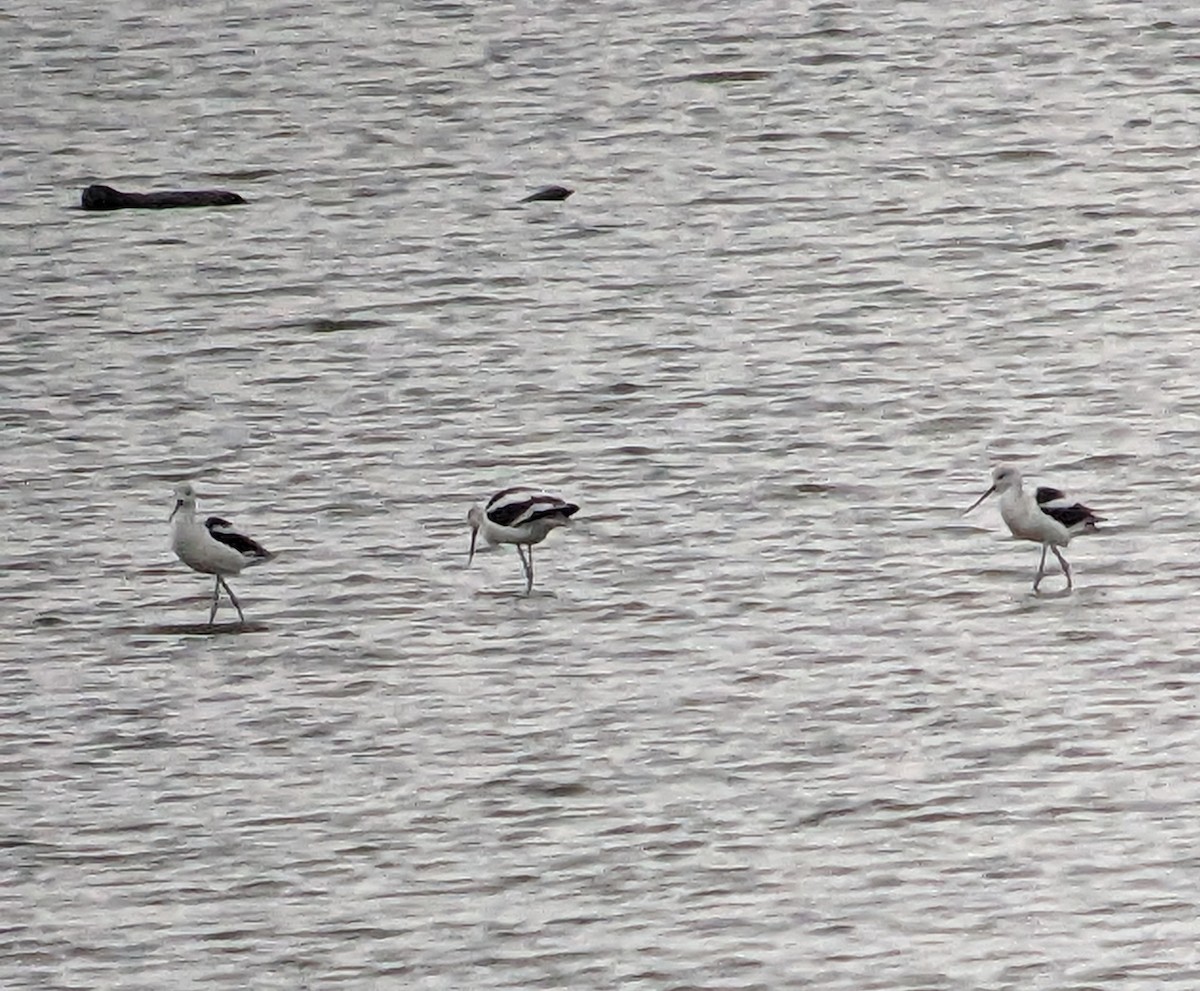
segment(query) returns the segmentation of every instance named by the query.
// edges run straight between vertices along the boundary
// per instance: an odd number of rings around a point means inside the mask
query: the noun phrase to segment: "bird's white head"
[[[484,517],[483,509],[479,505],[475,505],[470,509],[467,519],[471,528],[470,547],[469,551],[468,564],[472,562],[475,550],[478,533],[483,523]]]
[[[992,471],[993,489],[998,493],[1002,494],[1009,489],[1021,487],[1022,481],[1020,473],[1015,467],[1006,465],[999,465]]]
[[[190,509],[194,510],[195,502],[197,494],[193,486],[190,482],[183,482],[176,485],[174,489],[175,501],[169,520],[174,518],[175,514],[186,507]]]
[[[1022,483],[1019,471],[1014,467],[1006,465],[1000,465],[992,470],[992,485],[965,511],[964,515],[970,512],[983,502],[987,497],[994,493],[1003,493],[1011,489],[1020,489]]]

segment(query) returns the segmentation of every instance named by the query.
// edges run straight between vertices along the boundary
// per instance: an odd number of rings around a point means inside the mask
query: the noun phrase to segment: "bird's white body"
[[[264,558],[240,552],[215,538],[205,524],[195,519],[194,500],[191,505],[179,510],[172,520],[172,548],[181,561],[197,572],[221,576],[238,575],[246,565],[257,563]]]
[[[533,545],[542,542],[552,530],[567,525],[579,507],[556,496],[532,488],[514,487],[498,492],[490,498],[485,507],[473,506],[468,515],[468,521],[472,530],[468,564],[473,558],[478,535],[490,545],[515,544],[527,579],[527,593],[531,591],[533,580]],[[527,548],[528,558],[522,548]]]
[[[1042,555],[1033,585],[1036,592],[1045,573],[1044,567],[1047,548],[1051,550],[1060,563],[1069,589],[1073,587],[1070,566],[1058,549],[1069,545],[1071,539],[1079,533],[1093,532],[1102,519],[1086,506],[1068,499],[1060,490],[1039,486],[1035,495],[1025,492],[1020,472],[1011,466],[999,466],[992,472],[993,484],[967,511],[975,508],[994,492],[999,493],[1001,517],[1014,537],[1042,545]]]
[[[542,542],[553,529],[566,525],[567,520],[562,518],[544,518],[527,522],[518,526],[507,526],[495,523],[485,515],[480,520],[479,534],[488,544],[494,546],[502,544],[532,545]]]
[[[1016,481],[1002,492],[999,505],[1001,517],[1014,537],[1038,543],[1066,548],[1074,534],[1066,526],[1042,510],[1032,494],[1024,491],[1020,477],[1016,476]]]
[[[209,621],[211,626],[216,613],[220,588],[224,586],[243,623],[244,617],[237,599],[223,577],[239,574],[243,568],[270,559],[272,555],[257,542],[235,531],[229,523],[215,516],[202,521],[196,518],[196,492],[190,483],[182,483],[175,488],[176,502],[171,515],[172,531],[172,548],[181,561],[195,571],[216,576],[214,595]]]

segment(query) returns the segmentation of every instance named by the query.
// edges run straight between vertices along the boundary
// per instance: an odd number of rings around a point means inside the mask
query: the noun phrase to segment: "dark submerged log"
[[[520,202],[547,201],[558,201],[565,200],[573,194],[574,190],[560,185],[548,185],[540,188],[522,199]]]
[[[107,185],[95,184],[83,190],[81,204],[83,209],[96,211],[132,208],[162,209],[167,208],[237,205],[246,202],[239,194],[225,190],[171,191],[148,193],[135,193],[121,192]]]

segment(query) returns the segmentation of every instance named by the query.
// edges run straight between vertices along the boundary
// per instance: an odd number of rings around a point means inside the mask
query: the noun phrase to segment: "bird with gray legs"
[[[1001,517],[1015,538],[1042,544],[1041,557],[1032,590],[1036,593],[1045,574],[1046,550],[1052,551],[1060,564],[1069,590],[1073,587],[1071,568],[1058,548],[1067,546],[1072,538],[1080,533],[1095,532],[1097,523],[1104,520],[1089,508],[1068,498],[1062,491],[1049,487],[1038,487],[1033,495],[1024,491],[1021,475],[1015,467],[1002,465],[993,469],[991,486],[964,513],[969,513],[994,493],[999,493]]]
[[[484,506],[475,505],[468,513],[471,535],[468,566],[473,559],[479,534],[490,545],[515,544],[527,580],[526,595],[531,592],[534,577],[533,545],[542,542],[553,529],[567,525],[580,507],[556,496],[532,488],[512,487],[500,491],[493,495]]]
[[[169,519],[172,524],[172,548],[181,561],[197,572],[215,576],[213,599],[208,624],[212,627],[218,607],[220,590],[224,588],[243,625],[245,620],[241,607],[225,578],[240,573],[243,568],[269,560],[274,556],[254,540],[234,530],[230,522],[212,515],[201,522],[195,516],[197,494],[191,483],[184,482],[175,487],[175,504]]]

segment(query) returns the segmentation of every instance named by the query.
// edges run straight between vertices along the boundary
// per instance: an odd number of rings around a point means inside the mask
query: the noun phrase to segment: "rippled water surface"
[[[1200,21],[1186,3],[480,3],[398,6],[358,3],[17,4],[0,13],[3,295],[0,358],[1,459],[0,986],[17,989],[580,988],[1054,989],[1195,989],[1200,848],[1196,512],[1200,377],[1193,325],[1200,283],[1195,80]],[[1069,547],[1077,588],[1029,590],[1038,549],[1008,539],[993,502],[963,517],[998,460],[1087,499],[1109,522]],[[279,557],[232,580],[249,622],[205,627],[210,583],[174,560],[167,537],[172,487],[182,477]],[[582,504],[576,524],[540,545],[531,597],[511,547],[466,560],[468,506],[508,483],[541,484]],[[251,201],[243,208],[83,213],[78,194],[96,180],[124,189],[231,188]],[[577,190],[563,203],[517,203],[551,181]]]

